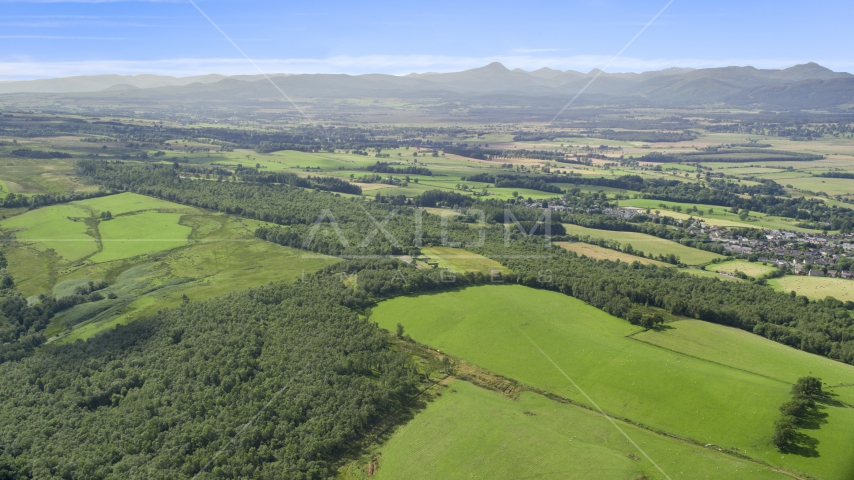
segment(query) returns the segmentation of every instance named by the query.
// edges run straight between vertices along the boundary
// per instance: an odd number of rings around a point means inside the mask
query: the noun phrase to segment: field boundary
[[[765,375],[755,372],[699,357],[675,350],[659,345],[636,338],[635,335],[646,332],[642,330],[626,336],[625,338],[642,343],[646,345],[670,352],[682,356],[705,362],[719,366],[761,377],[778,382],[786,384],[791,386],[792,384],[783,380]],[[678,322],[683,320],[676,320],[673,322],[667,322],[670,323]]]

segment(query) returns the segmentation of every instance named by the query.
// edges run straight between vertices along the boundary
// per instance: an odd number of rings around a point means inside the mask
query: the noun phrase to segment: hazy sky
[[[287,1],[201,0],[197,4],[266,72],[408,73],[414,71],[455,71],[499,61],[511,68],[537,69],[544,66],[585,71],[605,65],[667,4],[667,0],[509,1]],[[215,72],[227,74],[258,73],[222,35],[187,1],[16,1],[0,0],[0,79],[29,78],[101,73],[190,75]],[[740,65],[774,68],[815,61],[836,70],[854,71],[854,32],[849,25],[854,15],[854,2],[837,0],[820,1],[764,0],[676,0],[607,70],[611,71],[642,71],[677,66],[696,67]]]

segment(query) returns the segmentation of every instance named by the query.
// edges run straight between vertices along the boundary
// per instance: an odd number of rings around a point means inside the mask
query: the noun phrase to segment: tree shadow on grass
[[[804,417],[798,419],[798,427],[802,429],[817,430],[821,428],[821,425],[827,424],[828,413],[824,412],[828,407],[817,403],[815,407],[809,410]]]
[[[798,429],[805,430],[818,430],[823,425],[828,423],[827,417],[830,416],[825,410],[832,407],[839,408],[849,408],[849,406],[835,399],[837,395],[831,392],[824,392],[823,396],[815,398],[815,407],[808,410],[805,416],[799,419],[797,423]],[[786,453],[807,457],[811,457],[816,458],[820,456],[818,449],[819,441],[816,439],[798,430],[790,443],[785,449]]]
[[[668,324],[660,324],[648,329],[657,332],[663,332],[674,329],[676,328]]]
[[[820,456],[818,450],[819,440],[816,439],[800,432],[796,432],[790,444],[786,448],[784,452],[800,456],[816,458]]]
[[[815,398],[815,402],[820,405],[823,405],[831,407],[845,408],[849,408],[850,406],[840,401],[835,399],[834,397],[838,397],[838,394],[832,393],[834,392],[824,391],[822,397]]]

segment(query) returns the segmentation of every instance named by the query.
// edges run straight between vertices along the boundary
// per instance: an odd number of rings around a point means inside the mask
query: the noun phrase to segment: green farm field
[[[854,439],[854,408],[844,405],[823,405],[826,421],[817,429],[803,431],[816,442],[815,452],[806,456],[779,454],[769,441],[780,405],[789,399],[790,378],[817,373],[835,385],[854,383],[854,367],[833,363],[834,368],[818,368],[830,361],[799,351],[786,352],[788,356],[776,356],[773,343],[755,336],[750,339],[770,345],[765,349],[755,349],[755,357],[750,359],[755,368],[733,368],[727,365],[728,355],[711,352],[674,351],[651,345],[647,337],[667,334],[669,325],[660,332],[645,332],[645,342],[631,338],[644,330],[565,295],[517,286],[475,287],[452,293],[397,298],[377,305],[372,319],[391,331],[400,322],[413,339],[498,374],[589,406],[587,399],[553,366],[552,360],[608,413],[704,445],[724,446],[758,461],[824,478],[848,478],[854,467],[854,453],[847,447]],[[798,362],[787,363],[789,375],[781,379],[766,375],[769,370],[793,356]],[[716,330],[728,328],[711,325],[712,333],[704,332],[704,338],[713,341]],[[750,341],[733,348],[751,348]],[[738,338],[727,334],[726,338],[734,343]]]
[[[398,428],[378,454],[379,466],[374,479],[462,479],[466,478],[513,479],[527,478],[566,479],[663,478],[657,469],[636,450],[607,420],[597,413],[580,407],[559,403],[532,392],[525,392],[516,400],[456,379],[442,388],[439,395],[410,422]],[[767,467],[658,435],[628,423],[618,421],[620,427],[648,453],[665,472],[672,472],[672,477],[723,479],[738,478],[770,479],[787,477]],[[365,478],[351,474],[343,478]]]
[[[86,220],[91,218],[91,214],[85,209],[73,204],[65,204],[34,210],[0,221],[0,229],[13,235],[17,241],[30,245],[35,250],[42,252],[51,251],[60,261],[71,262],[81,260],[98,252],[98,245],[95,230],[88,225]]]
[[[624,246],[630,243],[633,248],[647,254],[651,253],[655,256],[674,254],[684,263],[688,265],[697,265],[707,263],[724,257],[714,253],[688,247],[672,241],[641,233],[603,230],[588,228],[571,224],[563,224],[568,234],[573,235],[583,235],[595,238],[601,238],[619,242]]]
[[[188,227],[180,224],[183,214],[171,213],[144,212],[133,215],[120,216],[109,221],[101,221],[99,227],[100,238],[103,245],[103,250],[92,257],[92,262],[99,263],[128,258],[164,250],[168,250],[186,245],[188,237],[192,230]]]
[[[776,270],[773,266],[757,262],[750,262],[742,260],[735,260],[706,266],[706,270],[717,272],[735,273],[735,271],[739,271],[751,277],[757,278],[770,273]]]
[[[509,270],[498,262],[492,259],[461,249],[446,247],[426,247],[421,249],[422,253],[430,258],[430,261],[438,263],[438,268],[447,268],[455,272],[480,272],[488,275],[494,272],[507,273]]]
[[[768,284],[777,291],[788,292],[795,291],[798,295],[802,295],[812,299],[823,299],[829,296],[842,301],[854,301],[854,281],[848,279],[820,277],[798,276],[793,275],[769,280]]]
[[[739,329],[721,326],[698,320],[679,320],[667,324],[669,328],[659,331],[645,331],[632,336],[633,339],[651,344],[687,355],[722,364],[735,369],[749,371],[787,383],[794,383],[803,372],[792,368],[792,364],[799,364],[831,386],[842,386],[848,383],[853,370],[851,366],[822,357],[813,355],[806,355],[801,351],[775,342],[771,342],[761,337]],[[835,390],[840,399],[848,403],[854,402],[854,388],[843,387]]]
[[[138,256],[166,250],[186,245],[191,229],[179,224],[182,216],[188,214],[202,214],[200,210],[130,193],[114,195],[40,208],[0,221],[0,229],[13,235],[21,248],[48,254],[54,258],[53,263],[60,267],[78,266],[84,263],[99,263]],[[19,282],[19,289],[34,294],[33,287]],[[101,219],[100,214],[109,210],[115,216],[110,220]]]
[[[76,306],[57,315],[45,334],[53,340],[69,341],[88,338],[102,330],[152,314],[161,309],[179,305],[184,295],[193,300],[203,300],[279,280],[291,281],[334,262],[318,255],[307,256],[296,250],[257,239],[253,234],[260,222],[197,209],[131,193],[116,195],[40,208],[0,221],[0,229],[13,234],[17,240],[4,250],[10,264],[8,270],[15,279],[18,290],[29,297],[48,292],[58,296],[90,281],[104,280],[111,285],[102,292],[116,294],[117,298]],[[109,211],[114,215],[111,220],[100,219],[100,213]]]

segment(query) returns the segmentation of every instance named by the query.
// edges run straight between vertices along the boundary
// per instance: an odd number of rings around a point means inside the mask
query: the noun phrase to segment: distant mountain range
[[[579,104],[644,105],[674,107],[713,105],[790,110],[854,110],[854,74],[833,71],[812,62],[780,70],[766,70],[749,67],[730,67],[692,70],[675,68],[643,73],[601,73],[585,92]],[[324,99],[351,98],[455,99],[504,98],[507,102],[517,104],[526,99],[565,99],[582,90],[600,72],[596,70],[587,73],[554,70],[546,68],[530,72],[518,69],[510,70],[497,62],[483,67],[454,73],[429,73],[398,76],[377,74],[359,75],[329,74],[271,75],[278,86],[290,96],[297,99],[318,98]],[[280,93],[261,75],[227,76],[213,74],[193,77],[99,75],[9,82],[0,82],[0,94],[43,94],[53,97],[71,97],[81,101],[89,100],[133,104],[182,100],[200,102],[246,101],[281,97]]]

